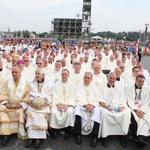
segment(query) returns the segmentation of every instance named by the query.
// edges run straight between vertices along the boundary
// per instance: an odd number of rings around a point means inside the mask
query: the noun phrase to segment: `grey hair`
[[[34,71],[37,72],[35,71],[40,71],[41,73],[45,75],[45,72],[43,68],[38,68]]]

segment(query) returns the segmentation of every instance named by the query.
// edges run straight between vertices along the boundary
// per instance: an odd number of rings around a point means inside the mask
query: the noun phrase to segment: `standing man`
[[[38,68],[35,72],[35,79],[31,82],[30,87],[31,85],[30,100],[30,104],[27,110],[27,117],[26,126],[29,140],[27,145],[26,146],[27,148],[31,147],[33,143],[33,139],[35,139],[35,148],[39,148],[41,144],[40,140],[42,139],[46,139],[46,131],[48,128],[48,116],[50,112],[50,105],[52,101],[51,97],[52,87],[52,83],[48,77],[45,74],[43,70],[44,69]]]
[[[0,135],[3,135],[2,142],[2,144],[3,146],[7,144],[8,140],[10,139],[10,135],[13,134],[17,133],[18,137],[19,138],[23,139],[27,139],[27,135],[24,128],[24,112],[28,105],[30,93],[30,88],[29,84],[21,75],[21,71],[19,67],[17,66],[13,66],[12,69],[12,77],[14,78],[10,78],[8,81],[6,81],[0,93],[0,99],[1,103],[0,108],[0,117],[1,115],[0,122]]]
[[[91,83],[93,78],[93,76],[91,72],[85,72],[83,80],[84,84],[82,84],[77,87],[77,93],[76,91],[77,99],[77,104],[75,108],[75,126],[76,140],[76,144],[81,144],[82,140],[82,135],[87,135],[91,133],[93,134],[93,139],[91,143],[91,147],[95,147],[97,144],[98,139],[98,135],[100,120],[100,110],[98,100],[98,91],[97,87],[93,84]]]
[[[64,139],[69,139],[70,135],[70,130],[74,125],[74,113],[75,99],[76,101],[75,94],[75,85],[67,79],[69,79],[69,72],[67,69],[63,69],[61,72],[61,80],[56,83],[55,84],[53,90],[53,100],[51,110],[50,122],[50,126],[52,129],[51,135],[54,140],[57,136],[57,129],[63,129],[64,127],[65,132]]]

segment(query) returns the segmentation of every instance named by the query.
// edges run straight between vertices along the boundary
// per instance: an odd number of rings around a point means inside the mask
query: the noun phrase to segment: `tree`
[[[18,38],[19,37],[21,36],[21,32],[19,30],[17,33]]]
[[[35,35],[38,34],[34,31],[31,32]]]
[[[49,33],[45,32],[41,33],[39,35],[40,38],[47,38],[45,37],[49,38],[49,36],[50,38]]]

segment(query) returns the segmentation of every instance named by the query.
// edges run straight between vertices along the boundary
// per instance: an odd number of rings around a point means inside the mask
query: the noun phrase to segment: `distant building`
[[[4,32],[4,38],[13,38],[14,36],[14,32]]]
[[[2,31],[0,31],[0,38],[1,40],[4,36],[4,32]]]
[[[4,32],[6,31],[0,31],[0,38],[13,38],[14,36],[14,32],[10,32],[10,28],[8,28],[8,31]]]

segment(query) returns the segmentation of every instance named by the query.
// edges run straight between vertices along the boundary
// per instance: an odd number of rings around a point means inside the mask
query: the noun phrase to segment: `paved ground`
[[[48,136],[47,140],[43,140],[41,144],[40,150],[126,150],[124,149],[133,150],[149,150],[150,148],[150,144],[149,142],[150,140],[149,138],[148,141],[149,144],[143,149],[137,148],[137,146],[135,142],[130,139],[127,140],[128,144],[127,148],[125,148],[121,147],[119,140],[119,139],[117,136],[109,138],[109,146],[106,148],[102,146],[101,140],[99,140],[98,144],[95,148],[91,148],[90,146],[91,140],[91,136],[83,136],[82,140],[82,144],[80,145],[76,145],[75,142],[75,137],[73,134],[69,140],[64,140],[63,136],[61,135],[60,135],[56,138],[58,139],[53,140]],[[0,144],[0,149],[3,150],[27,150],[27,148],[25,148],[27,141],[22,141],[18,139],[17,138],[14,134],[11,139],[9,141],[7,145],[8,146],[2,147]],[[35,149],[33,145],[30,149],[33,150]]]
[[[144,56],[143,58],[142,56],[142,61],[144,65],[145,69],[150,70],[150,56]]]
[[[106,148],[102,146],[101,141],[100,139],[98,144],[95,148],[91,148],[90,145],[91,141],[91,137],[89,136],[83,136],[82,143],[80,146],[75,144],[75,138],[73,134],[69,140],[65,140],[63,139],[63,135],[60,134],[56,140],[52,140],[50,136],[48,136],[47,140],[43,140],[42,143],[41,147],[38,149],[43,150],[126,150],[124,149],[132,150],[136,150],[140,148],[137,148],[136,142],[135,144],[132,140],[133,139],[129,139],[127,140],[128,144],[127,148],[122,148],[119,141],[118,137],[110,137],[109,147]],[[3,150],[26,150],[25,146],[27,142],[28,141],[22,141],[17,138],[14,134],[8,143],[7,146],[3,147],[0,144],[0,149]],[[150,69],[150,57],[146,56],[145,55],[142,59],[142,61],[146,69]],[[149,150],[150,150],[150,138],[148,138],[148,142],[149,144],[143,149],[140,150]],[[30,149],[34,150],[34,147],[30,148]],[[1,139],[0,137],[0,141],[1,143]]]

